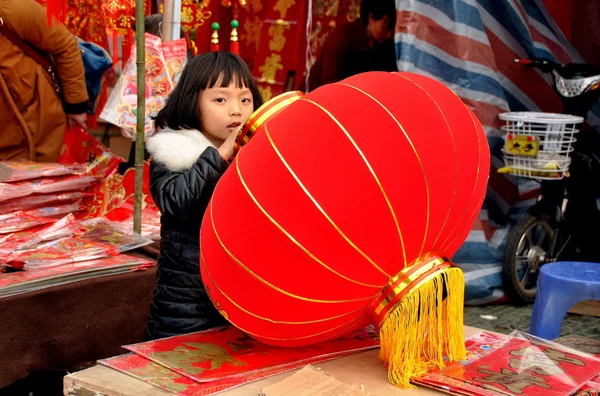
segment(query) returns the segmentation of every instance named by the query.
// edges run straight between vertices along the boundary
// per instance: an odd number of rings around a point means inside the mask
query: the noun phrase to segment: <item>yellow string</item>
[[[459,268],[448,268],[405,297],[386,320],[380,330],[381,344],[380,359],[388,364],[388,377],[391,383],[400,387],[412,387],[410,380],[436,368],[444,368],[444,355],[451,361],[466,359],[463,328],[464,276]],[[443,287],[445,282],[447,293],[446,299],[442,302]]]

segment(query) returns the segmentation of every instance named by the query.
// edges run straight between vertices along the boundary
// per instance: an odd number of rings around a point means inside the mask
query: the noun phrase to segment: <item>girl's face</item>
[[[201,116],[200,124],[203,132],[215,146],[219,147],[227,138],[232,133],[237,133],[253,112],[253,96],[249,88],[243,87],[239,87],[233,82],[227,87],[220,87],[220,83],[218,80],[214,87],[201,91],[199,98],[199,108]]]

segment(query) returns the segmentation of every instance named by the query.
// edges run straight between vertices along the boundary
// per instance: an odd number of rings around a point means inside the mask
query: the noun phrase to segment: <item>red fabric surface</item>
[[[438,82],[419,75],[374,72],[355,76],[318,89],[289,105],[261,126],[220,180],[204,218],[201,235],[201,269],[204,282],[215,305],[230,322],[262,341],[279,345],[304,345],[337,337],[365,324],[364,308],[391,277],[418,258],[436,250],[450,258],[465,239],[482,203],[489,169],[489,150],[482,126],[458,97]]]

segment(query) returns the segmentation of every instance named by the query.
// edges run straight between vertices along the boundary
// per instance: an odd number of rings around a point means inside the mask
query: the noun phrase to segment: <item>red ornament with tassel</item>
[[[230,52],[231,52],[239,56],[239,47],[238,34],[237,30],[239,27],[239,22],[236,20],[232,20],[230,26],[231,26],[230,43]]]
[[[409,73],[369,72],[319,88],[265,117],[255,117],[255,132],[218,183],[201,227],[201,275],[215,307],[235,326],[266,343],[284,346],[300,346],[337,338],[371,322],[379,328],[381,339],[381,359],[388,364],[389,380],[398,386],[409,386],[409,380],[430,368],[444,366],[444,355],[451,360],[464,360],[463,315],[464,281],[462,271],[449,261],[467,236],[485,197],[490,160],[485,132],[476,117],[451,90],[431,78]]]
[[[211,38],[211,44],[210,48],[211,52],[215,52],[220,50],[218,31],[220,28],[220,24],[216,22],[212,23],[211,28],[213,31]]]

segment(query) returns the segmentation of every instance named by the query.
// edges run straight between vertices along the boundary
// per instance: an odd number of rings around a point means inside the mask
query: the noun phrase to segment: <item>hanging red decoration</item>
[[[109,28],[115,30],[121,34],[125,34],[125,31],[130,30],[135,20],[135,0],[106,0],[102,7],[108,22]]]
[[[465,239],[481,207],[485,193],[489,167],[489,150],[482,126],[460,99],[440,82],[417,74],[370,72],[317,89],[267,118],[257,117],[258,128],[250,141],[242,148],[218,184],[203,220],[201,234],[201,276],[217,309],[234,325],[265,343],[294,347],[336,338],[371,322],[381,330],[381,359],[388,363],[391,382],[408,387],[409,379],[432,366],[444,366],[443,355],[457,361],[465,358],[462,315],[464,284],[462,273],[449,260]]]
[[[181,25],[185,32],[193,31],[204,25],[212,16],[212,12],[208,10],[201,0],[183,0],[181,8]]]

